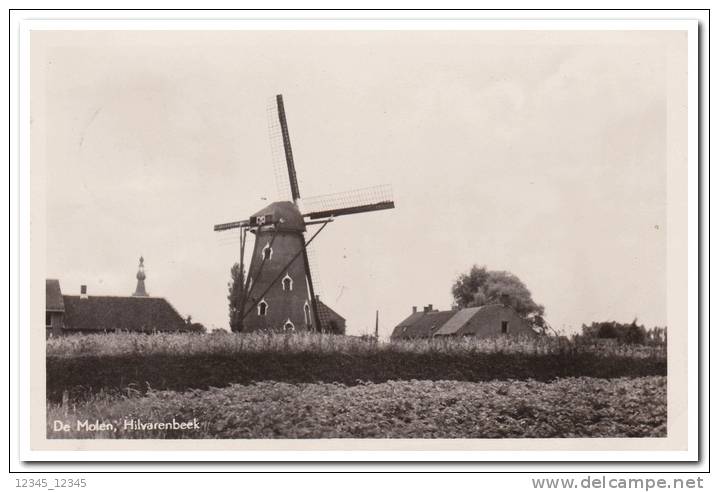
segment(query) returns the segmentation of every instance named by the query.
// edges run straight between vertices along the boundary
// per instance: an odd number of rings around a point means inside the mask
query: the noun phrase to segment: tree
[[[186,332],[203,334],[207,333],[207,330],[202,323],[194,322],[192,320],[192,316],[188,315],[187,319],[185,321],[185,325],[181,331]]]
[[[228,294],[227,298],[229,302],[229,319],[230,327],[232,332],[241,332],[243,327],[242,316],[242,300],[244,296],[244,283],[245,274],[239,263],[235,263],[231,269],[231,280],[228,284]]]
[[[480,267],[475,264],[468,273],[459,275],[452,288],[452,294],[457,308],[475,307],[498,303],[512,308],[521,316],[543,331],[548,327],[543,317],[544,313],[544,307],[533,300],[530,291],[519,278],[509,272],[488,270],[485,266]]]
[[[592,322],[591,325],[582,324],[582,336],[587,339],[615,339],[618,343],[627,344],[643,344],[650,340],[649,331],[642,325],[637,324],[636,318],[630,323],[620,323],[616,321]]]

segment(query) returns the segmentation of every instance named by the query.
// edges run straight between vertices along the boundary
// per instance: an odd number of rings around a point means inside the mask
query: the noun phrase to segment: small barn
[[[325,304],[320,300],[319,296],[315,296],[316,298],[318,312],[322,326],[324,332],[333,334],[344,335],[346,331],[346,320],[340,315]]]
[[[512,308],[499,304],[487,305],[487,306],[441,311],[432,310],[432,304],[419,311],[414,307],[411,315],[396,326],[391,336],[392,340],[427,338],[447,336],[471,336],[479,338],[488,338],[504,336],[529,337],[539,336],[527,321],[518,315]]]

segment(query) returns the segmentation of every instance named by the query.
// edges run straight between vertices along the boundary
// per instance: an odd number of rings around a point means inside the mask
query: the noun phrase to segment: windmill
[[[268,107],[270,134],[275,164],[275,176],[281,196],[279,200],[272,203],[243,220],[215,225],[214,231],[240,230],[240,269],[244,272],[245,243],[248,231],[255,235],[254,247],[239,303],[240,331],[325,331],[326,327],[313,282],[308,247],[325,227],[337,217],[394,208],[391,188],[386,185],[301,199],[282,95],[276,95]],[[317,228],[310,236],[309,227]]]

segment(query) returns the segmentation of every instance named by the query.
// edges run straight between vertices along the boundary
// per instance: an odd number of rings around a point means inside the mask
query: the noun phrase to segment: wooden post
[[[379,311],[377,309],[376,313],[375,332],[375,338],[378,342],[379,337],[378,328],[378,315]]]

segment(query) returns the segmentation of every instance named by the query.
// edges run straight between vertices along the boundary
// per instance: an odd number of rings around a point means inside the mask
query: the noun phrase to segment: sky
[[[87,284],[90,295],[129,295],[134,291],[138,256],[144,256],[149,295],[166,298],[181,314],[210,327],[228,328],[227,285],[231,265],[240,258],[236,236],[212,232],[213,224],[244,219],[277,198],[267,126],[267,102],[276,94],[283,94],[301,194],[308,196],[391,183],[396,209],[342,217],[327,226],[314,242],[315,275],[323,301],[346,318],[349,335],[372,332],[377,309],[383,337],[417,305],[449,309],[453,281],[474,264],[515,273],[527,286],[554,328],[571,334],[592,321],[637,319],[646,326],[666,325],[667,47],[678,35],[666,32],[418,31],[302,31],[70,32],[33,33],[35,61],[44,73],[43,104],[31,105],[31,115],[45,124],[46,277],[59,279],[64,294],[77,294],[81,284]]]

